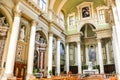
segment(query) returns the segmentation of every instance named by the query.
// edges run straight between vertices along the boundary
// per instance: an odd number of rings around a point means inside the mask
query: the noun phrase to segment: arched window
[[[47,4],[47,0],[38,0],[38,4],[40,8],[44,11],[46,11]]]
[[[63,28],[64,26],[64,16],[63,12],[60,12],[60,24]]]

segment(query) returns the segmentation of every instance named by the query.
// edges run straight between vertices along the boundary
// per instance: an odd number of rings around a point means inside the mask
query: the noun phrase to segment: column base
[[[47,78],[51,78],[51,75],[47,75]]]
[[[12,80],[16,80],[16,77],[12,75],[14,74],[9,74],[5,73],[4,75],[3,73],[3,77],[2,75],[1,80],[6,80],[11,79]]]
[[[120,74],[117,74],[117,76],[118,80],[120,80]]]
[[[27,74],[26,79],[26,80],[35,79],[37,77],[33,76],[33,74]]]

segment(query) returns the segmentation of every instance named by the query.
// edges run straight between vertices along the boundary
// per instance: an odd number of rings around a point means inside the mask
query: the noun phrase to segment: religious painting
[[[89,7],[83,7],[82,10],[82,16],[83,18],[90,17],[90,12]]]
[[[90,46],[89,51],[89,61],[93,62],[96,61],[96,52],[93,46]]]

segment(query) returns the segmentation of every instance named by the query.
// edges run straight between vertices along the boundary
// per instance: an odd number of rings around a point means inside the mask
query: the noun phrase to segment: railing
[[[116,73],[115,75],[109,74],[94,74],[86,76],[81,75],[77,74],[73,74],[69,75],[67,74],[63,74],[59,76],[54,76],[50,78],[44,78],[38,79],[40,78],[29,79],[32,80],[118,80],[117,77]],[[108,78],[108,76],[109,76],[109,77]]]

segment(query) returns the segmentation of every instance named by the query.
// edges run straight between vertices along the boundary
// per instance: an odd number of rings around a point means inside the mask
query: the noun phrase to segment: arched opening
[[[93,63],[91,64],[97,65],[97,62],[96,57],[97,59],[96,52],[97,42],[96,37],[96,33],[94,32],[95,28],[95,26],[91,25],[93,24],[87,23],[83,25],[80,31],[80,32],[84,33],[83,34],[81,38],[82,44],[81,43],[82,56],[82,60],[83,68],[87,68],[83,66],[88,66],[91,61]]]
[[[83,37],[86,38],[90,37],[88,38],[92,37],[95,37],[95,32],[94,31],[95,27],[91,24],[89,23],[87,23],[83,25],[80,31],[81,32],[83,33]]]

